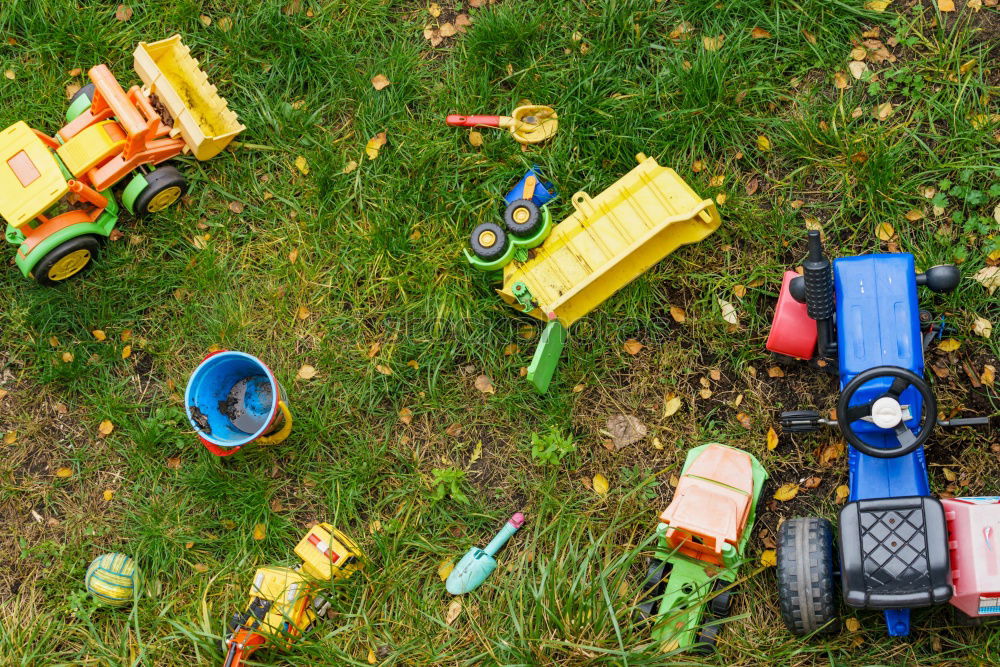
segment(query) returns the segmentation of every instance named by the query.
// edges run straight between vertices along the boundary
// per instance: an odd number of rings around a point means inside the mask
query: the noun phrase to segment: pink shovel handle
[[[500,127],[500,116],[476,115],[469,116],[453,114],[447,116],[446,121],[447,125],[457,127],[472,127],[481,126]]]

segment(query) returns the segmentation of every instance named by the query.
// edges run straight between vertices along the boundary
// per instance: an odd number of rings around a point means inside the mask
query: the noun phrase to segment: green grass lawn
[[[0,7],[0,128],[22,119],[50,134],[62,124],[67,86],[84,84],[88,67],[105,62],[126,86],[139,81],[131,68],[134,45],[180,33],[247,128],[234,147],[209,161],[178,160],[192,187],[182,207],[138,221],[126,216],[92,272],[57,288],[40,289],[14,269],[12,246],[0,274],[0,433],[0,664],[222,664],[217,644],[230,615],[245,605],[255,567],[297,564],[291,550],[312,521],[329,521],[356,538],[369,559],[362,575],[328,588],[335,613],[292,652],[260,651],[259,664],[671,664],[986,664],[1000,648],[995,629],[956,627],[949,606],[915,613],[912,638],[889,640],[879,613],[857,613],[860,629],[807,642],[787,634],[778,615],[774,570],[759,564],[782,518],[812,513],[835,518],[835,488],[846,483],[846,459],[820,455],[837,437],[831,432],[764,443],[780,409],[834,406],[835,381],[803,366],[777,366],[764,345],[782,272],[802,260],[806,228],[822,228],[831,253],[913,251],[919,267],[958,261],[965,279],[953,294],[921,298],[954,327],[959,350],[928,353],[935,390],[944,413],[1000,414],[998,391],[978,380],[986,364],[1000,365],[1000,334],[987,339],[971,331],[977,317],[1000,327],[1000,300],[971,277],[999,256],[1000,180],[1000,7],[988,0],[941,15],[934,0],[895,0],[884,13],[865,9],[863,0],[658,0],[439,1],[440,9],[410,0],[130,1],[131,17],[117,21],[115,3],[86,0],[5,0]],[[673,168],[702,196],[719,197],[723,224],[715,234],[656,265],[577,326],[548,395],[538,397],[523,378],[539,330],[495,296],[496,276],[475,272],[460,255],[473,225],[498,218],[502,195],[534,163],[559,185],[554,219],[566,217],[574,191],[598,193],[632,168],[640,151]],[[771,473],[731,620],[712,659],[664,653],[632,619],[655,526],[688,448],[714,440],[754,453]],[[218,459],[203,449],[187,426],[180,397],[192,368],[215,346],[246,351],[266,359],[288,391],[296,426],[288,442]],[[985,431],[941,431],[927,451],[935,493],[1000,494],[1000,445]],[[450,623],[438,565],[484,543],[518,509],[529,521],[500,555],[500,568]],[[525,99],[557,108],[561,127],[552,143],[526,150],[497,130],[484,130],[481,148],[442,121],[447,113],[505,113]],[[96,608],[82,586],[87,563],[101,552],[134,554],[144,576],[143,598],[130,610]],[[558,465],[541,465],[531,457],[531,434],[570,433],[577,448]],[[617,451],[607,448],[606,421],[619,413],[639,418],[647,437]],[[423,33],[466,13],[472,25],[434,47]],[[789,503],[771,500],[777,486],[817,478]],[[440,476],[458,480],[457,493],[433,500]],[[366,156],[366,143],[382,131],[387,141],[375,160]],[[720,298],[735,305],[739,325],[723,322]],[[858,46],[867,68],[857,79],[848,67]],[[598,472],[611,482],[606,496],[591,489]],[[663,416],[669,395],[682,397],[680,411]],[[491,377],[495,394],[475,389],[478,375]],[[296,378],[304,363],[318,370],[311,380]],[[629,338],[646,346],[633,356],[623,348]],[[392,82],[381,91],[370,83],[380,73]]]

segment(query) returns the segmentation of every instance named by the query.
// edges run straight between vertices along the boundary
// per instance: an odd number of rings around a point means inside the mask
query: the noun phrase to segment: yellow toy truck
[[[362,567],[362,555],[356,544],[343,533],[326,522],[312,527],[293,550],[304,563],[296,569],[274,566],[260,568],[255,574],[246,611],[234,614],[229,624],[229,633],[223,641],[223,649],[226,653],[224,667],[240,667],[254,651],[268,644],[272,644],[286,650],[291,648],[295,641],[313,627],[318,619],[326,615],[330,605],[318,592],[322,582],[334,579],[346,579]]]
[[[176,203],[188,188],[182,173],[165,161],[187,152],[204,161],[219,153],[244,127],[213,87],[178,35],[154,43],[140,43],[134,53],[134,66],[143,84],[125,91],[105,64],[98,65],[87,71],[91,81],[73,96],[66,114],[66,124],[52,137],[19,121],[0,132],[0,215],[6,223],[5,241],[18,247],[15,262],[23,275],[49,287],[84,271],[97,257],[102,239],[109,237],[119,219],[119,207],[110,188],[124,182],[120,197],[127,210],[138,216],[162,210]]]
[[[551,184],[542,182],[536,170],[532,169],[505,199],[507,203],[503,226],[489,221],[474,228],[466,256],[473,266],[486,272],[503,268],[503,285],[498,294],[509,305],[547,324],[526,376],[539,393],[546,392],[566,340],[568,327],[679,247],[703,240],[722,224],[713,199],[702,199],[675,171],[640,153],[636,156],[638,165],[594,198],[581,191],[570,198],[575,212],[554,226],[546,203],[555,197]]]

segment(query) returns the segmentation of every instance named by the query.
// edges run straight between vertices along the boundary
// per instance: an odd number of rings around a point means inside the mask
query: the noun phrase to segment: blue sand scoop
[[[458,595],[470,592],[478,588],[497,567],[495,555],[524,523],[526,517],[518,511],[508,521],[500,531],[484,549],[473,547],[462,558],[449,575],[446,581],[446,590],[453,595]]]

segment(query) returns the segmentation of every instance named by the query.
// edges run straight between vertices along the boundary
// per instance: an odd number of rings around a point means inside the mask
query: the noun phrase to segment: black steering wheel
[[[878,458],[896,458],[914,451],[928,440],[937,421],[936,401],[929,385],[923,378],[905,368],[893,366],[880,366],[863,371],[850,380],[841,393],[837,406],[837,424],[845,439],[857,450],[867,455]],[[889,448],[876,447],[863,441],[851,428],[852,422],[868,417],[878,427],[894,431],[899,447]],[[923,399],[923,408],[918,435],[905,425],[907,420],[899,403],[899,396],[911,385],[917,388]],[[850,406],[850,403],[855,393],[865,384],[879,378],[892,378],[892,385],[882,396],[866,404]]]

